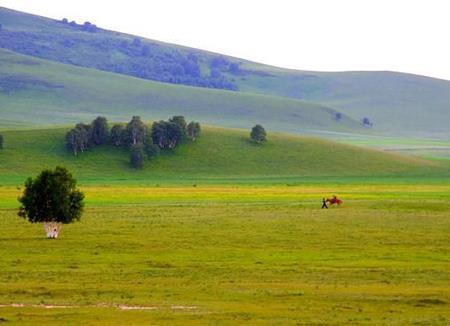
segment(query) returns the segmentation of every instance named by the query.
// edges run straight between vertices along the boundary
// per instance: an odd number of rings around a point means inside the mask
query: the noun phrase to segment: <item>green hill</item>
[[[65,148],[64,136],[68,128],[19,130],[10,130],[2,132],[5,138],[5,149],[0,152],[0,184],[22,184],[26,177],[35,174],[45,167],[66,166],[84,183],[140,183],[144,184],[166,182],[178,183],[213,182],[263,182],[273,179],[278,180],[304,180],[308,177],[319,178],[337,177],[342,178],[351,176],[362,177],[414,175],[443,171],[436,163],[420,159],[385,153],[308,137],[298,137],[275,133],[268,133],[269,141],[261,146],[249,141],[248,131],[213,127],[205,127],[202,135],[195,143],[189,142],[171,152],[164,152],[154,161],[147,161],[144,170],[135,170],[129,167],[129,151],[109,146],[95,148],[77,157],[72,156]]]
[[[308,72],[283,70],[271,67],[264,67],[268,75],[260,76],[256,75],[247,77],[238,83],[240,89],[247,92],[262,93],[301,99],[318,103],[334,108],[357,120],[367,117],[374,123],[373,131],[384,134],[399,135],[411,135],[417,137],[435,137],[449,139],[450,133],[450,81],[443,80],[410,74],[391,72]],[[256,66],[261,69],[261,64]]]
[[[140,79],[128,76],[52,62],[18,54],[0,48],[0,127],[14,127],[28,125],[45,125],[89,121],[97,115],[106,115],[110,120],[125,121],[135,114],[147,119],[166,119],[170,116],[180,114],[201,122],[234,127],[250,128],[257,123],[261,123],[270,130],[284,130],[299,133],[314,129],[326,131],[356,131],[361,129],[357,121],[344,116],[340,122],[335,121],[336,111],[323,106],[298,100],[279,97],[169,84]]]
[[[0,35],[0,47],[24,54],[59,62],[172,83],[215,88],[236,89],[240,91],[285,97],[311,101],[334,108],[358,121],[367,116],[374,124],[373,131],[384,134],[448,138],[450,134],[448,126],[450,122],[450,81],[394,72],[317,72],[282,69],[208,52],[161,42],[85,25],[65,23],[0,7],[0,21],[2,28]],[[242,102],[237,110],[222,110],[222,116],[206,116],[209,122],[241,128],[242,115],[246,116],[247,102]],[[297,130],[292,126],[302,122],[281,104],[278,108],[279,114],[270,118],[278,130],[292,132]],[[47,98],[58,115],[58,108],[65,99],[48,99],[53,95],[37,94],[35,102],[44,101],[41,97]],[[24,94],[24,98],[18,96],[13,103],[26,103],[28,94]],[[72,97],[83,102],[84,91],[80,91],[78,98]],[[44,115],[39,120],[47,123],[52,120]],[[42,74],[38,79],[45,81],[46,74]],[[3,86],[11,81],[2,79]],[[134,106],[137,100],[127,106]],[[112,107],[117,99],[112,99]],[[265,123],[270,119],[258,121]],[[242,98],[235,97],[236,102]],[[9,117],[0,116],[3,120]]]

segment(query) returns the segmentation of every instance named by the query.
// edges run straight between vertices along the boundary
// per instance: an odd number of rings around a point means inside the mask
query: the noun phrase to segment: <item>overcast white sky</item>
[[[64,17],[79,22],[90,21],[100,27],[139,35],[154,39],[203,49],[283,67],[307,70],[336,71],[349,70],[393,70],[450,79],[450,1],[446,0],[226,0],[147,0],[108,1],[84,0],[0,0],[0,6],[59,19]]]

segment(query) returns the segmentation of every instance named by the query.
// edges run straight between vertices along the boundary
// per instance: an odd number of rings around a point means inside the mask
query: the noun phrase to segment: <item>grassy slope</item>
[[[77,122],[90,119],[101,113],[114,120],[127,120],[133,115],[140,115],[144,118],[165,119],[174,114],[181,114],[200,121],[228,126],[249,128],[257,123],[262,123],[269,129],[303,132],[308,129],[347,131],[360,129],[357,122],[346,117],[339,123],[334,121],[334,110],[314,104],[297,100],[278,97],[166,84],[105,72],[46,61],[0,49],[0,81],[4,87],[0,95],[0,125],[8,127],[24,124],[40,124]]]
[[[450,123],[450,81],[431,78],[416,75],[391,72],[314,72],[286,70],[258,65],[248,64],[251,68],[266,71],[271,76],[249,76],[238,82],[242,91],[271,94],[308,100],[335,108],[358,120],[364,117],[369,117],[374,123],[374,130],[396,134],[407,134],[419,137],[435,137],[448,138],[450,134],[448,127]]]
[[[192,182],[222,182],[228,180],[235,182],[260,182],[266,180],[283,178],[322,177],[333,176],[341,178],[348,176],[425,175],[429,173],[442,171],[437,163],[339,144],[315,138],[287,136],[283,134],[269,133],[269,142],[261,146],[248,141],[248,131],[205,127],[202,135],[195,143],[189,142],[172,152],[164,152],[156,161],[148,162],[142,171],[132,170],[128,165],[129,159],[128,152],[111,146],[106,146],[94,149],[75,158],[64,148],[64,135],[67,129],[31,130],[12,130],[3,132],[5,139],[5,149],[0,152],[0,181],[4,184],[21,184],[26,177],[35,174],[45,167],[53,167],[58,164],[66,165],[83,183],[132,183],[153,184],[162,182],[181,183]]]
[[[242,62],[242,68],[248,72],[240,77],[236,77],[236,81],[242,91],[253,92],[308,100],[332,106],[358,120],[366,116],[375,122],[375,130],[392,133],[449,138],[448,126],[450,122],[450,82],[421,76],[389,72],[357,72],[327,73],[289,70],[272,67],[237,59]],[[132,40],[133,36],[120,33],[106,31],[96,34],[75,32],[54,20],[0,8],[0,17],[5,28],[18,31],[23,30],[36,33],[56,33],[75,40],[79,38],[98,40],[107,37]],[[157,45],[162,51],[175,49],[196,54],[204,65],[216,54],[151,40],[146,41]],[[84,66],[94,58],[87,50],[74,53]],[[292,128],[280,123],[281,130],[291,132]],[[234,112],[233,118],[235,122],[239,120],[239,115]],[[51,47],[51,41],[44,45]],[[220,119],[213,123],[223,123]],[[111,54],[112,59],[117,54]]]

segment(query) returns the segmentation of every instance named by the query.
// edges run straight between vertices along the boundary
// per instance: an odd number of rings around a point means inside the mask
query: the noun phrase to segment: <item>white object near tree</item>
[[[53,222],[45,222],[44,225],[44,229],[47,235],[47,238],[57,238],[62,227],[62,225],[61,223]]]

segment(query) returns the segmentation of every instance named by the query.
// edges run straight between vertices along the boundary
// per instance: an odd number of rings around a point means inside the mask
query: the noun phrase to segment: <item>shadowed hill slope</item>
[[[359,121],[365,116],[373,122],[373,132],[396,135],[404,135],[446,138],[450,137],[450,81],[394,72],[318,72],[290,70],[273,67],[196,49],[179,46],[112,31],[104,30],[93,25],[75,23],[59,21],[3,8],[0,8],[0,21],[2,28],[0,35],[0,47],[20,53],[55,61],[165,82],[273,95],[311,101],[332,107]],[[229,111],[224,113],[229,121],[233,120],[239,122],[241,117],[239,111]],[[280,130],[291,132],[293,128],[276,121]],[[216,124],[223,124],[222,119],[209,120]],[[291,113],[287,113],[275,118],[282,119]],[[284,108],[280,106],[279,111],[284,113]],[[238,127],[243,125],[226,123]]]
[[[14,127],[24,125],[44,125],[77,122],[91,120],[97,115],[104,115],[112,120],[125,121],[135,114],[147,119],[166,119],[170,116],[180,114],[195,120],[208,123],[234,127],[250,128],[257,123],[262,123],[267,128],[273,130],[287,130],[293,132],[304,132],[310,129],[345,131],[361,130],[358,122],[345,116],[338,123],[335,119],[336,111],[326,107],[298,100],[279,97],[168,84],[140,79],[122,75],[47,61],[0,49],[0,127]]]

